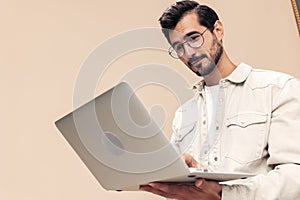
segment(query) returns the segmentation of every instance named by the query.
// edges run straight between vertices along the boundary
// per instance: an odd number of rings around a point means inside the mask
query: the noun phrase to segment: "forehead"
[[[202,32],[205,28],[205,27],[199,24],[197,15],[196,14],[192,12],[185,15],[177,24],[173,31],[171,31],[169,35],[170,39],[170,40],[173,44],[175,41],[182,40],[183,38],[186,34],[191,32],[194,31]]]

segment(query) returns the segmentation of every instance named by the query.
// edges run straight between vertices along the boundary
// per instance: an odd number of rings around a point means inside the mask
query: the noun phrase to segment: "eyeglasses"
[[[201,47],[203,45],[204,41],[204,39],[203,34],[206,32],[207,28],[201,33],[197,32],[195,32],[188,37],[185,42],[176,44],[176,45],[170,47],[168,53],[169,51],[169,55],[174,58],[177,59],[185,54],[185,50],[184,45],[186,43],[192,48],[196,49]]]

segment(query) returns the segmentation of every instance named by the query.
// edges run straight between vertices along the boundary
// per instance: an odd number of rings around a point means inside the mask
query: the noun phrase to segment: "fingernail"
[[[139,190],[140,190],[144,191],[145,189],[145,187],[141,186],[140,185]]]
[[[201,180],[198,180],[196,181],[196,185],[197,187],[201,187],[203,183],[203,180],[199,179]]]
[[[151,183],[147,184],[150,185],[152,187],[156,187],[158,185],[155,183]]]

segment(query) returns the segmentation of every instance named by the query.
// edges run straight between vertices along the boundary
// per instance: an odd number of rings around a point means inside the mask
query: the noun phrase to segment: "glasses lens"
[[[191,46],[193,48],[197,48],[201,47],[204,41],[203,36],[200,34],[195,34],[191,36],[190,36],[187,41],[190,47]]]
[[[179,58],[178,52],[176,52],[176,50],[171,47],[169,49],[169,55],[174,58],[177,59]]]
[[[174,58],[176,59],[180,58],[179,57],[176,51],[172,48],[169,50],[169,55]]]

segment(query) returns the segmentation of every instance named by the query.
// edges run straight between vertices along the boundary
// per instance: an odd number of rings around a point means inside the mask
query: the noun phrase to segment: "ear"
[[[224,30],[223,25],[221,21],[217,20],[214,25],[214,31],[213,31],[219,41],[221,42],[223,38],[224,34]]]

